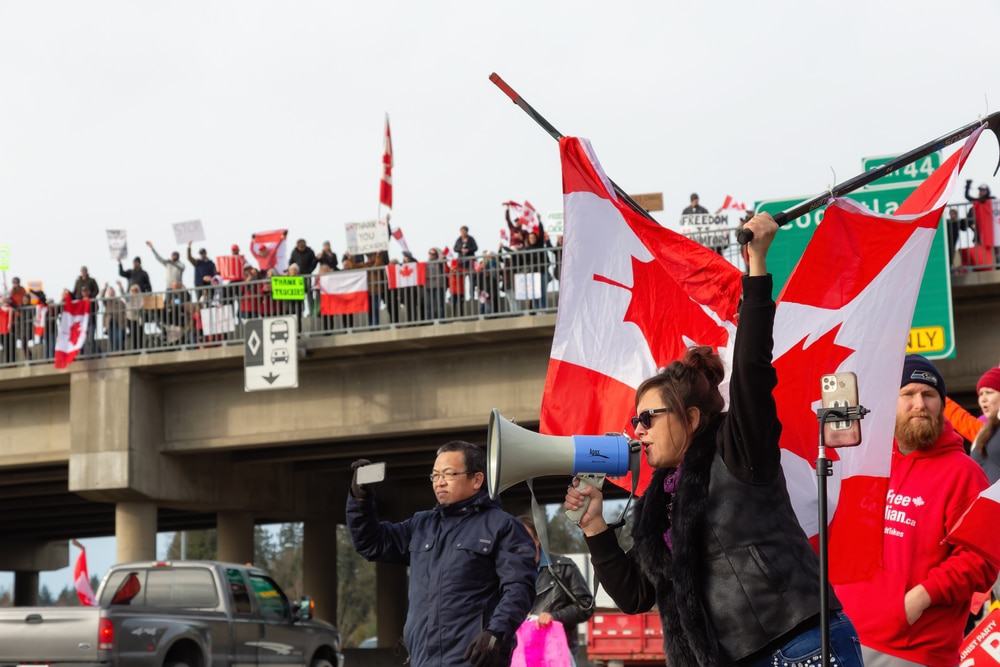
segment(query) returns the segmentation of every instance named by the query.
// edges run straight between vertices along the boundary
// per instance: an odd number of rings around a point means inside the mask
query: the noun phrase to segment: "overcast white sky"
[[[504,200],[527,199],[546,212],[561,210],[561,179],[556,144],[493,86],[486,77],[495,69],[564,133],[589,137],[609,174],[630,192],[664,191],[670,221],[695,189],[711,209],[728,193],[745,200],[818,192],[831,183],[831,166],[842,181],[860,169],[860,156],[902,152],[959,126],[1000,107],[1000,79],[994,77],[1000,5],[986,0],[952,3],[913,0],[886,2],[528,2],[170,1],[0,0],[0,242],[11,246],[12,275],[43,280],[49,294],[72,284],[81,263],[102,283],[115,275],[105,244],[105,228],[127,228],[131,252],[153,263],[142,242],[150,238],[163,252],[174,248],[170,223],[199,217],[205,224],[210,255],[222,254],[233,241],[245,248],[253,231],[285,227],[317,248],[325,238],[344,251],[344,223],[375,217],[385,112],[391,115],[395,154],[395,220],[421,258],[428,246],[452,243],[459,226],[467,223],[484,248],[497,244]],[[966,173],[995,187],[996,142],[988,136],[975,153]],[[163,271],[151,266],[154,288],[163,288]],[[90,557],[105,568],[114,550],[106,545],[107,558]]]
[[[858,170],[860,156],[902,151],[976,118],[986,110],[985,94],[1000,109],[1000,81],[992,78],[1000,5],[994,2],[756,2],[752,3],[574,2],[204,2],[0,0],[0,242],[11,245],[12,275],[43,280],[49,293],[70,284],[84,262],[102,283],[115,274],[105,246],[105,228],[127,228],[131,254],[138,252],[151,264],[146,238],[165,251],[174,248],[170,223],[197,217],[205,221],[210,255],[223,253],[233,241],[246,248],[250,232],[285,227],[317,248],[324,238],[344,250],[344,224],[376,215],[384,112],[391,114],[396,156],[394,218],[421,257],[428,246],[453,242],[458,225],[468,224],[484,248],[497,244],[503,200],[527,198],[544,211],[562,208],[557,145],[486,80],[495,69],[565,133],[590,137],[610,176],[631,192],[664,191],[671,221],[694,189],[711,209],[728,193],[745,200],[818,192],[831,182],[830,166],[842,180]],[[983,142],[969,173],[982,180],[990,175],[996,148],[992,139]],[[163,288],[162,269],[153,266],[154,287]]]

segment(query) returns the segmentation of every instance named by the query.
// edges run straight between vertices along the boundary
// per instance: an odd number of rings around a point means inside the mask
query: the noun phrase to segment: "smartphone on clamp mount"
[[[833,374],[823,375],[821,379],[821,396],[823,408],[857,408],[859,404],[859,398],[857,378],[854,372],[842,372]],[[844,420],[842,421],[827,422],[823,424],[825,445],[831,448],[856,446],[861,444],[862,438],[860,420]]]

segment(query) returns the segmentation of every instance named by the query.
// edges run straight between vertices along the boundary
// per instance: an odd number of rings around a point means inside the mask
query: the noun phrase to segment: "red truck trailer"
[[[664,665],[663,636],[660,618],[656,610],[642,614],[628,615],[616,609],[598,609],[588,622],[587,633],[587,659],[594,664],[602,664],[608,667],[632,667],[658,665]]]

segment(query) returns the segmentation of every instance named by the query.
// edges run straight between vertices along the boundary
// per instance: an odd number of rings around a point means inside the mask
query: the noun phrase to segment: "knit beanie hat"
[[[1000,392],[1000,367],[996,367],[990,369],[983,374],[977,383],[976,388],[977,393],[985,387]]]
[[[906,355],[904,363],[901,387],[913,382],[925,384],[937,390],[942,399],[946,397],[945,385],[943,377],[934,365],[922,355]]]

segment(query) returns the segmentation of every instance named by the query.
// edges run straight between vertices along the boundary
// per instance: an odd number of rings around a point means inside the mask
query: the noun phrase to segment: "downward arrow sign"
[[[280,376],[271,372],[267,376],[263,376],[263,379],[268,382],[269,385],[274,383]]]

